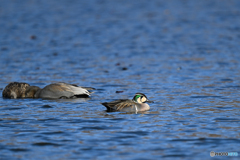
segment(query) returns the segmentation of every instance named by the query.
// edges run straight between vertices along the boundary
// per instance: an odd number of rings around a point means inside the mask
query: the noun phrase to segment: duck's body
[[[94,88],[88,88],[80,87],[76,85],[69,84],[60,82],[58,83],[54,83],[46,86],[42,89],[36,86],[30,86],[29,84],[25,83],[12,82],[6,86],[2,94],[4,98],[39,98],[50,99],[69,98],[88,97],[91,93],[87,90],[91,90]]]
[[[51,99],[68,98],[74,98],[90,96],[90,92],[86,89],[84,87],[80,87],[76,85],[69,84],[60,82],[61,83],[56,83],[45,86],[44,88],[37,91],[34,96],[36,98],[44,98]]]
[[[107,111],[113,111],[130,112],[139,112],[146,111],[150,109],[150,106],[145,102],[149,102],[151,103],[153,101],[149,101],[145,95],[141,93],[136,93],[133,99],[132,100],[126,99],[117,100],[115,101],[102,103],[107,109]]]

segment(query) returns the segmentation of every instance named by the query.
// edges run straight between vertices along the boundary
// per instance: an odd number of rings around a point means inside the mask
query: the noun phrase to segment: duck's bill
[[[147,100],[149,101],[146,102],[150,103],[154,103],[154,101]]]

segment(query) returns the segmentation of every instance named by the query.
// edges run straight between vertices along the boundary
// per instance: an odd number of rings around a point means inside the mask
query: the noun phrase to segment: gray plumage
[[[90,96],[91,93],[87,90],[81,87],[74,85],[61,82],[57,83],[56,83],[45,86],[43,89],[38,90],[34,96],[36,98],[47,98],[51,99],[66,98],[71,98],[84,97]]]

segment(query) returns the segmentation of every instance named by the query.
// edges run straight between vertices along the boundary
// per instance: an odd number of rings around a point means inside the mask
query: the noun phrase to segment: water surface
[[[77,84],[81,86],[93,87],[97,89],[90,99],[58,100],[26,99],[6,99],[0,98],[0,159],[127,159],[173,159],[212,159],[209,152],[240,152],[240,90],[240,13],[239,8],[240,2],[236,0],[224,0],[220,2],[216,0],[190,1],[183,0],[163,1],[159,0],[147,1],[108,0],[70,1],[29,0],[19,1],[0,1],[0,94],[7,84],[12,81],[23,82],[42,87],[55,82],[64,82]],[[149,99],[155,101],[151,106],[151,110],[143,113],[129,114],[118,112],[109,112],[99,103],[119,99],[132,98],[136,92],[145,93]]]

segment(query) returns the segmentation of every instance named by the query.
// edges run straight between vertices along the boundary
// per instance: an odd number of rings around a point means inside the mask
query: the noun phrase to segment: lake
[[[146,1],[110,0],[90,0],[86,1],[68,0],[55,1],[51,0],[26,0],[20,1],[0,1],[0,122],[0,159],[7,160],[34,159],[52,159],[139,159],[213,159],[209,152],[236,152],[240,154],[240,18],[240,1],[236,0],[192,0],[173,0],[169,1],[159,0]],[[25,82],[42,88],[51,83],[62,82],[97,88],[90,98],[49,100],[41,99],[2,99],[2,92],[7,84],[14,81],[19,82]],[[132,99],[137,91],[146,94],[149,99],[155,102],[150,104],[151,110],[141,113],[107,112],[101,103],[121,99]],[[231,157],[236,160],[240,155]]]

